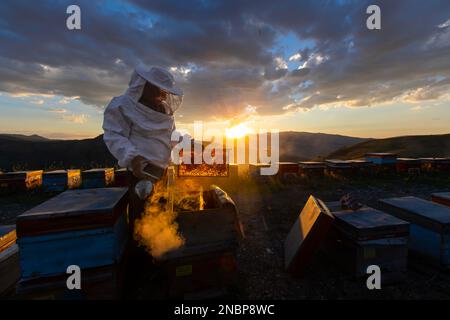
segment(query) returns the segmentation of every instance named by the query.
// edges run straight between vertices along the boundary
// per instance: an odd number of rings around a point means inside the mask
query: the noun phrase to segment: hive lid
[[[385,211],[394,215],[402,219],[439,232],[450,232],[450,208],[443,205],[438,204],[422,199],[416,197],[408,196],[409,197],[392,198],[379,200],[380,204]]]
[[[349,160],[330,159],[329,159],[325,160],[327,166],[333,167],[337,167],[348,168],[352,167],[352,162]]]
[[[324,239],[330,228],[334,219],[333,215],[329,211],[327,207],[319,200],[311,195],[303,208],[287,236],[284,246],[284,252],[285,266],[288,272],[299,275],[303,272],[305,267],[310,261],[314,253],[319,247],[321,243]]]
[[[391,153],[368,153],[367,152],[366,157],[389,157],[387,158],[392,157],[397,157],[397,154]]]
[[[438,193],[434,193],[433,192],[432,197],[440,198],[450,201],[450,192],[440,192]]]
[[[80,230],[97,228],[101,227],[112,226],[119,215],[123,213],[126,209],[127,197],[127,188],[99,188],[97,189],[75,190],[68,190],[49,200],[25,212],[17,218],[17,230],[18,236],[44,234],[52,232]]]
[[[67,170],[55,170],[51,171],[47,171],[43,173],[45,174],[52,174],[63,173],[67,173]]]
[[[376,239],[388,237],[398,237],[408,235],[409,229],[409,223],[386,213],[369,207],[364,207],[356,211],[350,210],[344,210],[333,212],[335,219],[335,226],[348,236],[354,240],[361,240]]]
[[[83,173],[104,173],[104,172],[113,170],[113,168],[94,168],[96,169],[91,169],[83,171]]]

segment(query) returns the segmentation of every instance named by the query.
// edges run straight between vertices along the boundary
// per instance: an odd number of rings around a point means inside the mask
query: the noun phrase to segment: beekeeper
[[[175,129],[174,112],[182,105],[183,91],[175,85],[174,78],[170,72],[163,68],[155,66],[151,67],[138,66],[133,73],[128,88],[124,94],[113,98],[105,109],[103,126],[105,143],[112,154],[118,161],[120,167],[128,168],[129,173],[130,193],[129,219],[132,235],[134,231],[134,222],[142,213],[144,209],[144,201],[137,196],[134,189],[137,182],[147,177],[144,171],[145,166],[150,165],[163,170],[168,166],[172,149],[171,136]]]

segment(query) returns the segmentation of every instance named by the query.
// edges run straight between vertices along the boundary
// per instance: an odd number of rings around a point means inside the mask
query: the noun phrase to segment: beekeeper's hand
[[[137,178],[142,180],[146,178],[146,176],[143,171],[147,163],[147,160],[143,157],[139,155],[134,158],[133,159],[131,163],[133,175]]]

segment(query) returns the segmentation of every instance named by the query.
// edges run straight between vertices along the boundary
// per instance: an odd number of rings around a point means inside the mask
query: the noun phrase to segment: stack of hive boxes
[[[383,282],[398,281],[404,278],[407,267],[409,223],[386,213],[366,206],[354,211],[341,209],[340,202],[332,202],[326,204],[331,211],[335,218],[334,228],[330,238],[334,240],[332,253],[336,256],[336,262],[356,277],[362,277],[367,275],[366,271],[369,265],[378,265],[383,273]]]
[[[167,253],[159,259],[159,263],[165,267],[168,278],[168,295],[173,296],[179,296],[189,297],[195,295],[200,298],[204,292],[209,295],[213,292],[225,291],[236,284],[237,274],[236,252],[239,240],[243,235],[243,230],[238,218],[236,206],[230,197],[220,188],[214,186],[203,192],[203,198],[205,202],[204,209],[200,211],[179,212],[177,219],[179,231],[186,241],[184,245],[178,249]]]
[[[446,268],[450,268],[450,208],[442,204],[436,203],[415,197],[410,196],[406,197],[383,199],[379,201],[380,207],[385,211],[403,220],[410,222],[409,249],[422,257],[428,258],[430,262],[434,262]]]
[[[88,190],[68,190],[19,216],[17,220],[17,241],[20,251],[20,257],[21,279],[17,288],[17,294],[32,298],[65,298],[75,294],[81,294],[85,298],[117,298],[120,293],[120,265],[123,260],[127,238],[127,188],[100,188]],[[78,266],[81,270],[82,292],[67,289],[66,282],[68,276],[66,272],[70,265]]]

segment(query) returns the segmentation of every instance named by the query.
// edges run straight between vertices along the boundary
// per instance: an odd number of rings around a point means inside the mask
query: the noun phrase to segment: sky
[[[95,1],[7,1],[0,2],[0,133],[39,134],[50,138],[73,139],[93,137],[102,133],[103,110],[113,97],[121,95],[126,89],[133,70],[139,64],[163,66],[172,72],[178,84],[185,92],[183,105],[176,113],[177,128],[191,130],[194,121],[203,121],[205,126],[227,128],[242,124],[252,131],[267,130],[319,132],[378,138],[405,135],[450,133],[450,2],[434,0],[360,1],[344,0],[240,1],[236,0],[158,1],[131,0]],[[66,26],[66,7],[75,3],[81,8],[81,30],[68,30]],[[366,28],[367,6],[377,4],[381,10],[381,30],[370,30]]]

